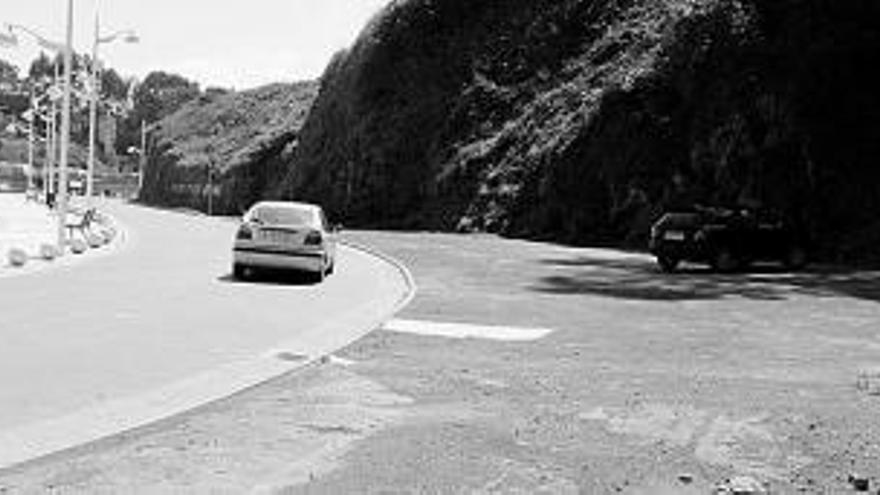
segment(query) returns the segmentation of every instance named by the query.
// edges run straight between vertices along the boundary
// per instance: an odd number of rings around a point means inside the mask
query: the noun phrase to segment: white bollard
[[[7,254],[7,258],[11,266],[16,267],[21,267],[25,265],[27,261],[28,257],[26,252],[21,249],[17,248],[11,248]]]
[[[58,251],[57,247],[53,245],[49,244],[42,244],[40,247],[40,257],[45,260],[51,261],[58,257],[60,253]]]

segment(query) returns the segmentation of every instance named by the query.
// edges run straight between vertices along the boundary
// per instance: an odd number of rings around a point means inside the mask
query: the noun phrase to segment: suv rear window
[[[700,219],[699,214],[693,213],[665,213],[661,219],[660,223],[665,226],[693,226],[698,224]]]

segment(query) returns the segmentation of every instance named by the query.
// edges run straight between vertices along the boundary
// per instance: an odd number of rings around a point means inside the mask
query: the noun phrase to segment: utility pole
[[[143,118],[141,121],[140,146],[138,174],[138,198],[140,199],[141,192],[143,187],[143,182],[146,164],[147,164],[146,141],[146,130],[145,121]]]
[[[91,64],[90,76],[89,107],[89,134],[87,166],[86,191],[86,195],[87,201],[90,207],[92,206],[94,170],[95,164],[95,148],[97,112],[97,101],[99,97],[99,92],[98,63],[97,56],[99,41],[99,35],[100,29],[99,25],[98,6],[96,2],[95,11],[94,36],[93,40]]]
[[[36,118],[36,107],[33,86],[30,89],[30,108],[28,132],[28,184],[28,194],[33,194],[33,190],[35,186],[34,173],[34,122]]]
[[[65,224],[68,204],[67,191],[67,179],[70,135],[71,113],[71,81],[73,30],[73,0],[68,0],[67,7],[66,39],[64,53],[64,88],[62,108],[61,135],[61,150],[59,168],[60,175],[59,179],[58,212],[59,217],[58,226],[58,246],[63,254],[66,241],[66,231]]]
[[[47,194],[54,195],[56,190],[55,175],[55,168],[57,153],[57,135],[56,131],[57,125],[57,112],[55,99],[50,94],[50,118],[48,131],[49,133],[49,142],[47,154],[47,168],[48,182]],[[59,77],[58,72],[57,62],[55,65],[55,76],[52,88],[57,88],[57,84]]]
[[[208,186],[207,211],[208,216],[212,216],[213,212],[214,181],[214,154],[213,145],[209,144],[206,149],[207,159],[207,182]]]
[[[120,31],[101,38],[100,31],[99,2],[95,1],[95,8],[94,32],[91,57],[89,103],[89,137],[86,188],[87,201],[91,204],[94,190],[94,183],[96,144],[97,112],[97,107],[100,97],[101,78],[100,79],[99,44],[108,43],[120,38],[129,43],[137,42],[138,38],[132,30]]]
[[[207,212],[208,216],[212,216],[213,190],[213,161],[209,156],[208,171],[208,195]]]
[[[213,199],[215,191],[214,183],[215,167],[215,157],[216,159],[214,143],[222,130],[220,126],[215,124],[211,131],[211,140],[206,147],[205,152],[207,156],[207,179],[208,187],[207,210],[208,217],[213,214]]]

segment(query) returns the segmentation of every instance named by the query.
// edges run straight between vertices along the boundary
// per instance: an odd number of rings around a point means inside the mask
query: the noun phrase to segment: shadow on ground
[[[745,272],[732,274],[719,274],[702,267],[687,265],[677,272],[670,274],[661,272],[651,258],[631,255],[612,258],[602,256],[579,255],[575,257],[541,260],[541,264],[558,267],[561,274],[542,277],[532,288],[539,292],[558,294],[590,294],[618,298],[661,301],[710,300],[733,296],[757,300],[782,300],[798,295],[809,295],[823,297],[847,296],[880,302],[880,270],[861,270],[820,266],[797,272],[787,272],[775,266],[756,266]]]
[[[217,280],[224,283],[241,284],[262,284],[275,285],[298,286],[310,286],[320,283],[312,277],[311,274],[291,271],[259,271],[251,274],[245,279],[237,279],[231,272],[217,278]]]

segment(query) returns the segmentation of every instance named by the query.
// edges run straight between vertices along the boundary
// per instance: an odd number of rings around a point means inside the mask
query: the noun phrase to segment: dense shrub
[[[828,257],[860,250],[840,248],[840,242],[861,245],[859,232],[872,232],[880,200],[876,164],[880,119],[873,62],[879,58],[877,3],[872,1],[642,0],[410,0],[393,3],[372,22],[350,49],[337,55],[322,78],[320,94],[304,127],[286,179],[276,195],[319,200],[350,224],[494,231],[580,243],[641,243],[651,219],[665,207],[694,201],[765,204],[784,211],[806,224],[824,244]]]

